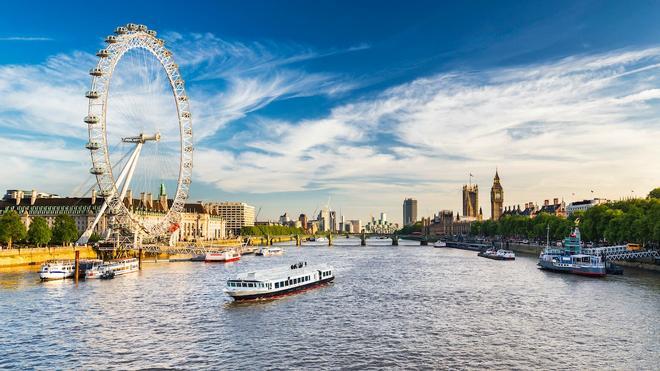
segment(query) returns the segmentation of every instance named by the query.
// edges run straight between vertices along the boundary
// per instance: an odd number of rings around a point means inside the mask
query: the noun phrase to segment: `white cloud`
[[[50,41],[54,40],[52,38],[44,37],[31,37],[19,36],[15,36],[13,37],[2,37],[1,36],[0,41]]]
[[[400,212],[398,205],[404,196],[414,195],[432,206],[430,210],[448,208],[456,210],[460,202],[460,186],[468,172],[476,173],[482,188],[482,203],[485,215],[489,213],[488,193],[495,167],[499,166],[505,187],[507,203],[522,203],[539,198],[589,196],[589,190],[596,188],[600,196],[615,197],[630,195],[630,188],[641,194],[658,185],[660,167],[649,165],[660,161],[660,131],[657,81],[654,67],[660,59],[660,48],[573,57],[550,63],[466,74],[457,72],[435,75],[388,89],[375,97],[336,107],[328,117],[297,122],[263,122],[265,128],[258,133],[260,138],[247,142],[254,149],[237,154],[198,151],[196,176],[226,191],[239,192],[271,192],[327,189],[335,194],[345,194],[347,204],[367,197],[386,201],[397,216]],[[209,166],[212,161],[226,159],[222,165]]]
[[[344,51],[332,51],[320,53],[298,45],[282,45],[271,43],[251,43],[231,42],[218,38],[211,34],[182,34],[170,32],[164,34],[187,81],[187,89],[191,99],[195,137],[198,141],[213,134],[229,122],[261,108],[276,100],[321,94],[334,95],[355,87],[355,82],[341,82],[338,76],[322,73],[308,73],[290,65],[296,62]],[[20,133],[28,138],[33,135],[55,139],[45,141],[26,139],[22,142],[8,141],[4,148],[14,161],[25,166],[5,167],[0,173],[4,179],[39,179],[42,167],[56,168],[66,161],[59,149],[67,145],[86,153],[81,147],[87,136],[87,126],[82,120],[87,111],[87,101],[83,95],[90,85],[89,69],[96,64],[97,59],[92,53],[75,52],[53,56],[39,65],[0,65],[0,131],[3,137]],[[161,147],[176,140],[178,133],[175,110],[169,90],[156,61],[147,59],[146,53],[138,51],[126,54],[115,71],[108,110],[108,139],[111,146],[119,142],[120,137],[136,135],[141,131],[148,133],[158,130],[162,135]],[[365,49],[368,45],[359,45],[349,51]],[[217,85],[221,80],[224,85],[219,91]],[[75,176],[68,181],[75,184]]]

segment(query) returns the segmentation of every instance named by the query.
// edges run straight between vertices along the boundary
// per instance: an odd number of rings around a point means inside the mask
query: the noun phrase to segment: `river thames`
[[[34,270],[0,271],[0,368],[77,369],[196,368],[250,369],[277,368],[365,369],[370,368],[618,369],[657,369],[660,359],[660,275],[627,269],[624,275],[597,279],[539,271],[534,257],[521,256],[515,261],[495,261],[476,257],[476,252],[416,246],[316,246],[299,248],[287,247],[285,256],[264,257],[246,256],[236,263],[220,264],[189,262],[146,264],[141,272],[108,280],[81,281],[77,286],[70,280],[40,283]],[[287,265],[299,261],[332,264],[337,278],[327,286],[277,300],[235,304],[222,291],[225,279],[241,271]]]

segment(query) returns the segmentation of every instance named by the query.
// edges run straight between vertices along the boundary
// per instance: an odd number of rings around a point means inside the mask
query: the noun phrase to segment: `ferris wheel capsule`
[[[96,142],[91,142],[90,140],[85,146],[87,149],[92,150],[98,150],[100,147],[100,143]]]
[[[117,27],[114,32],[118,35],[126,34],[128,31],[129,30],[125,27]]]
[[[102,69],[97,67],[90,70],[89,73],[90,75],[98,77],[103,75],[103,73]]]
[[[153,37],[156,37],[157,36],[157,32],[153,30],[147,30],[146,33]]]
[[[96,54],[98,57],[105,58],[109,56],[109,51],[106,49],[100,49]]]
[[[126,28],[130,31],[136,31],[138,27],[138,25],[134,23],[128,23],[126,26]]]
[[[89,99],[95,99],[99,98],[99,94],[97,90],[96,92],[95,90],[93,91],[88,91],[85,93],[85,97]]]
[[[186,111],[184,111],[181,113],[181,117],[186,118],[190,118],[191,116],[190,112]]]
[[[105,42],[109,44],[111,44],[119,42],[119,38],[117,36],[113,35],[110,35],[106,37]]]
[[[146,32],[147,30],[147,26],[142,24],[141,24],[137,26],[137,31],[139,31]]]
[[[94,175],[99,175],[104,174],[104,168],[99,166],[100,167],[93,167],[90,169],[90,173]]]
[[[88,124],[95,124],[99,122],[99,117],[95,115],[89,115],[84,118],[84,122]]]

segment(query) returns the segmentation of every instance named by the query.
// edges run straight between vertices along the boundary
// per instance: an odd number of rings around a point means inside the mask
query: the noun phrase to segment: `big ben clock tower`
[[[493,185],[491,189],[491,220],[499,220],[502,215],[503,205],[503,189],[500,183],[500,179],[497,170],[494,179]]]

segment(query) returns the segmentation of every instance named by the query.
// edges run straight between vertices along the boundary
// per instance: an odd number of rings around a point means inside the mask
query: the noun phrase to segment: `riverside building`
[[[217,203],[209,203],[205,205],[207,209],[220,216],[226,221],[226,230],[228,235],[236,236],[240,234],[241,228],[245,226],[255,226],[255,207],[241,202],[219,202]]]
[[[600,198],[594,198],[593,200],[589,200],[575,201],[570,203],[566,208],[566,213],[569,217],[572,214],[577,211],[585,211],[596,205],[604,204],[610,202],[606,199]]]
[[[55,195],[33,191],[9,190],[0,202],[0,215],[12,210],[17,212],[26,228],[28,229],[34,217],[43,217],[52,228],[56,217],[63,214],[72,217],[80,235],[84,232],[93,222],[104,201],[103,197],[97,197],[96,192],[92,191],[91,197],[60,197]],[[208,210],[201,203],[184,205],[178,229],[173,233],[172,241],[206,241],[226,238],[224,218]],[[162,185],[158,199],[154,199],[151,193],[141,193],[139,199],[133,198],[132,191],[128,191],[124,200],[125,206],[146,222],[164,217],[173,201],[168,198]],[[95,227],[94,232],[101,236],[105,235],[108,231],[108,217],[104,214]]]

